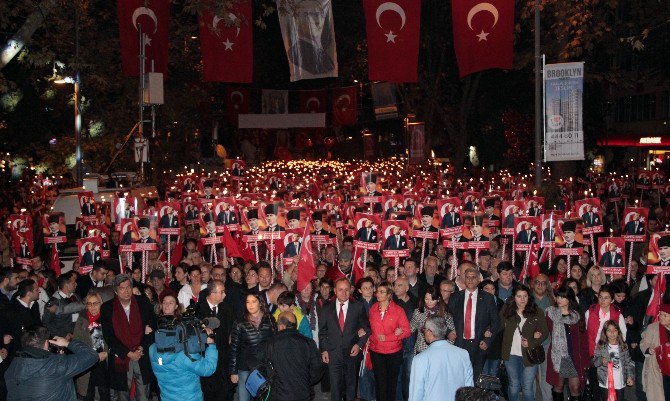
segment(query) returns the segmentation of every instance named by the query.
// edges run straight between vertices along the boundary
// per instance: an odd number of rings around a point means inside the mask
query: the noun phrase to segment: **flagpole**
[[[535,0],[534,39],[535,81],[535,186],[538,190],[542,182],[542,133],[543,129],[542,118],[544,111],[542,108],[542,83],[541,58],[540,15],[540,0]]]

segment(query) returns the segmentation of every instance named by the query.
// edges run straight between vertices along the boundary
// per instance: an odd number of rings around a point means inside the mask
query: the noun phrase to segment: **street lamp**
[[[74,84],[75,131],[76,147],[75,155],[76,165],[75,173],[77,186],[83,186],[83,180],[82,158],[81,145],[81,115],[79,77],[79,73],[77,72],[74,78],[70,77],[63,77],[54,81],[55,84]]]

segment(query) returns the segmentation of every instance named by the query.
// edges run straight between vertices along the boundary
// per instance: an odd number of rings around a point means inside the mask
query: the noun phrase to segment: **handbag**
[[[522,350],[526,353],[527,360],[533,365],[538,365],[544,362],[546,358],[544,347],[540,344],[532,348],[528,347]],[[520,326],[518,323],[517,328],[522,338],[523,338],[521,331]]]
[[[483,389],[493,391],[499,391],[503,388],[499,377],[482,374],[480,374],[474,386]]]

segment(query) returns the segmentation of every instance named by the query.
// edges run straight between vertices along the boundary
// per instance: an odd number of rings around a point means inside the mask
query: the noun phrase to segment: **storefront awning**
[[[670,135],[639,136],[639,135],[611,134],[598,139],[598,146],[630,147],[645,147],[649,148],[660,147],[670,147]]]

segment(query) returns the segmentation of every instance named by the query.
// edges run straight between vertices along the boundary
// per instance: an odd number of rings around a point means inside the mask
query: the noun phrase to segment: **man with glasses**
[[[499,330],[500,322],[496,305],[492,295],[478,289],[480,277],[476,267],[470,262],[462,262],[459,268],[466,268],[464,275],[465,288],[454,295],[449,304],[449,311],[453,317],[457,336],[455,344],[468,352],[473,368],[474,377],[478,377],[482,370],[486,351],[491,345],[493,337],[485,337],[485,331],[495,333]]]
[[[441,297],[447,307],[448,307],[449,303],[449,301],[451,297],[455,291],[455,285],[453,281],[446,279],[440,283],[440,284],[439,288]]]
[[[422,329],[428,348],[415,356],[412,364],[409,393],[409,401],[429,401],[438,400],[453,401],[458,388],[466,386],[474,386],[473,369],[468,352],[453,345],[446,341],[446,335],[448,331],[446,320],[439,316],[432,316],[427,319]]]

